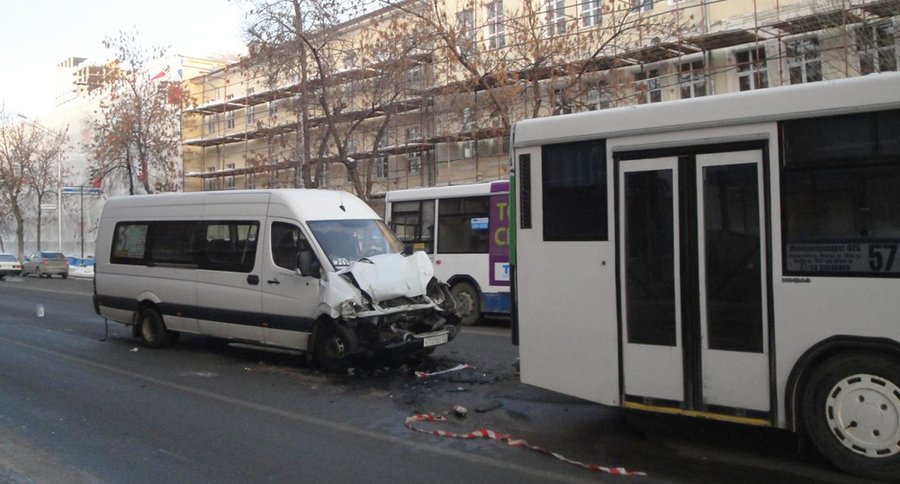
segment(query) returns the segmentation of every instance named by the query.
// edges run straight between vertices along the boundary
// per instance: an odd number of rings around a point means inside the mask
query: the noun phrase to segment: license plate
[[[448,334],[444,334],[436,335],[423,338],[423,347],[429,347],[447,343],[448,341]]]

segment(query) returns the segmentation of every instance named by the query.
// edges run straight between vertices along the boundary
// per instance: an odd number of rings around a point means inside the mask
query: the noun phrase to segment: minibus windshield
[[[314,236],[335,268],[348,266],[361,258],[390,253],[400,253],[404,246],[381,220],[371,219],[363,220],[340,220],[310,221],[308,225]]]

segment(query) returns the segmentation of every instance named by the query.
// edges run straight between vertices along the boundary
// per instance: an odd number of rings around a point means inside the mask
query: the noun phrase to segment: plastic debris
[[[455,404],[451,406],[451,410],[453,414],[459,417],[465,417],[468,411],[466,408],[460,405]]]
[[[138,352],[139,350],[139,348],[137,347],[135,347],[131,349],[130,352]]]
[[[36,306],[36,315],[39,319],[40,318],[44,317],[45,313],[43,304],[39,304],[37,305]]]
[[[416,371],[415,374],[420,379],[449,373],[459,371],[470,368],[475,368],[474,366],[467,364],[460,364],[452,368],[440,371],[432,372]]]

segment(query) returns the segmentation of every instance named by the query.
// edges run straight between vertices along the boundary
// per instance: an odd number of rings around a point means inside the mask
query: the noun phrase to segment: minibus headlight
[[[358,315],[358,312],[364,309],[354,301],[348,301],[341,302],[340,311],[341,317],[346,320],[347,319],[356,319]]]

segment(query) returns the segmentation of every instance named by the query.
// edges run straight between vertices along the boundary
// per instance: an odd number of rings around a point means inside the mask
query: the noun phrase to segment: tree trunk
[[[24,218],[18,205],[17,200],[14,200],[11,207],[16,223],[17,251],[17,255],[21,261],[24,257]]]
[[[40,206],[43,197],[41,193],[38,196],[37,228],[37,246],[38,250],[42,250],[42,211]]]

